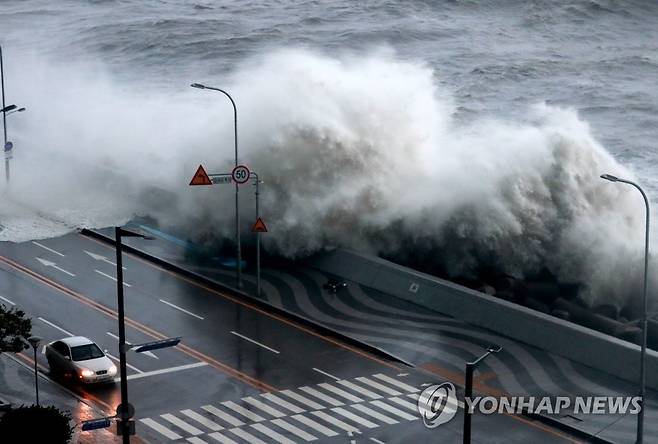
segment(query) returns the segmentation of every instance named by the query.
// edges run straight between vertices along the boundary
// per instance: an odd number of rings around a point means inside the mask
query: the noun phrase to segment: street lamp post
[[[37,356],[37,349],[42,338],[38,336],[30,336],[27,340],[33,348],[34,354],[34,371],[35,381],[36,401],[36,405],[39,406],[39,400],[38,379]]]
[[[119,417],[118,427],[121,433],[123,444],[130,444],[130,419],[134,413],[128,401],[128,395],[126,361],[126,354],[127,348],[125,340],[124,301],[123,286],[122,247],[122,237],[140,237],[149,240],[148,236],[118,227],[115,227],[115,238],[116,258],[117,280],[118,312],[119,334],[119,348],[121,399],[120,409],[117,413]]]
[[[239,185],[236,181],[235,186],[235,227],[237,260],[236,267],[236,276],[238,288],[242,288],[241,263],[241,249],[239,221],[240,220],[239,211]],[[207,86],[198,83],[194,83],[190,86],[199,89],[205,89],[217,91],[226,95],[229,99],[233,107],[234,117],[234,135],[235,167],[239,166],[238,159],[238,143],[237,120],[237,110],[235,102],[229,93],[219,88]]]
[[[648,319],[647,315],[648,307],[648,282],[647,278],[648,274],[649,244],[650,214],[650,208],[648,199],[644,191],[637,183],[608,174],[604,174],[599,177],[612,182],[621,182],[635,187],[641,194],[644,200],[646,211],[645,242],[644,269],[643,296],[642,325],[642,335],[640,365],[640,379],[639,383],[640,387],[639,394],[640,398],[640,410],[638,414],[636,443],[642,444],[643,440],[644,408],[645,382],[645,377],[647,338]]]
[[[5,151],[5,168],[6,182],[8,183],[10,178],[9,161],[9,153],[13,145],[8,140],[6,119],[7,115],[16,112],[21,112],[26,111],[24,107],[17,109],[17,105],[11,105],[7,106],[5,102],[4,73],[2,49],[0,45],[0,85],[2,101],[2,106],[0,110],[3,116],[3,134],[4,142],[3,146]]]
[[[499,346],[490,346],[484,354],[474,361],[466,363],[465,380],[465,395],[464,393],[465,400],[472,397],[473,379],[473,373],[477,365],[492,353],[499,353],[503,348]],[[465,402],[464,417],[463,444],[471,444],[471,423],[472,415],[469,411],[469,405],[471,404]]]

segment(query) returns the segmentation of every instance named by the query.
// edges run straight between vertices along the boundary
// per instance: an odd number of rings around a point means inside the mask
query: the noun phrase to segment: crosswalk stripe
[[[194,444],[207,444],[207,442],[197,437],[189,437],[191,438],[187,438],[187,441]]]
[[[295,444],[295,442],[289,439],[277,432],[273,430],[262,424],[258,423],[259,424],[252,424],[251,427],[257,430],[272,439],[282,444]]]
[[[315,410],[324,409],[325,407],[296,393],[292,391],[288,390],[283,390],[278,393],[282,393],[295,400],[310,407]]]
[[[387,424],[396,424],[400,422],[395,419],[391,418],[367,407],[362,404],[356,404],[351,407],[374,418]]]
[[[268,444],[263,441],[253,435],[252,435],[244,430],[239,428],[233,428],[235,429],[230,429],[229,431],[243,439],[251,444]]]
[[[339,407],[331,409],[332,411],[337,413],[362,425],[369,428],[374,428],[378,427],[377,424],[373,423],[370,421],[357,415],[342,408]]]
[[[265,419],[258,415],[231,401],[226,401],[221,403],[221,404],[237,413],[242,415],[254,422],[258,422],[265,421]]]
[[[383,374],[375,374],[374,377],[404,390],[413,393],[421,391],[419,389],[402,382],[390,377]]]
[[[218,431],[223,429],[223,427],[207,418],[190,409],[182,410],[181,409],[181,413],[200,423],[208,428],[213,431]]]
[[[302,413],[306,410],[300,408],[297,406],[285,400],[278,397],[271,393],[264,393],[260,395],[268,400],[281,406],[295,413]]]
[[[392,396],[397,396],[401,395],[401,393],[388,387],[384,386],[384,385],[365,377],[359,377],[355,379],[378,390]]]
[[[167,428],[158,423],[150,418],[143,418],[139,420],[144,424],[163,435],[171,440],[177,440],[182,438],[182,436]]]
[[[167,421],[193,435],[199,435],[204,433],[203,431],[187,423],[182,420],[171,414],[162,414],[161,417]]]
[[[409,414],[399,409],[379,400],[374,400],[376,401],[371,401],[371,404],[376,406],[406,420],[416,420],[420,418]],[[414,406],[409,403],[412,407]]]
[[[204,405],[206,406],[201,406],[201,410],[202,409],[214,415],[235,427],[243,426],[244,424],[243,422],[228,414],[211,405]]]
[[[334,386],[327,383],[322,383],[318,385],[327,390],[352,402],[363,402],[363,399],[355,396],[339,388]]]
[[[213,432],[215,433],[210,433],[208,436],[223,444],[238,444],[237,442],[217,432]]]
[[[359,386],[349,381],[345,380],[339,380],[341,381],[337,381],[337,383],[342,385],[364,395],[373,399],[379,399],[382,397],[381,396],[369,390]]]
[[[413,411],[418,411],[417,405],[414,405],[414,404],[397,397],[393,397],[395,398],[390,398],[390,400]]]
[[[307,426],[321,433],[326,436],[331,437],[336,436],[339,434],[317,422],[313,420],[302,415],[295,415],[291,418],[293,418]]]
[[[316,437],[281,419],[276,419],[271,421],[274,424],[306,441],[313,441],[318,439]]]
[[[287,415],[265,404],[258,400],[251,397],[245,397],[247,398],[242,398],[242,400],[256,407],[270,415],[276,418],[283,417]]]
[[[310,387],[300,387],[299,389],[305,392],[334,406],[341,406],[345,404],[339,401],[334,398],[329,396],[322,393],[317,390]]]
[[[324,420],[329,423],[346,431],[347,432],[354,432],[358,431],[358,429],[344,422],[329,415],[322,411],[316,411],[310,413]]]

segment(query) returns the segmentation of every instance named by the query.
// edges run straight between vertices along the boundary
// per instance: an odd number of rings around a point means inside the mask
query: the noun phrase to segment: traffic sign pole
[[[257,255],[256,259],[257,263],[257,296],[260,297],[261,295],[261,278],[260,255],[260,236],[261,232],[257,230]],[[255,185],[256,189],[255,193],[256,201],[256,217],[258,221],[260,219],[259,206],[259,186],[260,182],[259,177],[257,173],[253,172],[252,175],[255,176],[256,181]]]

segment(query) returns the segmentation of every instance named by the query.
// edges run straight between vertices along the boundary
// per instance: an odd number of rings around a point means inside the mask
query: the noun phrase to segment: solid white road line
[[[263,441],[252,435],[242,429],[238,428],[228,430],[246,441],[250,444],[268,444]]]
[[[419,392],[421,390],[417,388],[404,383],[393,378],[387,376],[383,374],[375,374],[374,377],[404,390],[411,393]]]
[[[10,304],[11,305],[16,305],[15,303],[8,299],[2,296],[0,296],[0,300],[1,299],[6,302]]]
[[[209,364],[206,362],[200,361],[200,362],[178,366],[146,372],[141,371],[136,375],[128,375],[127,378],[129,380],[142,378],[157,375],[175,372],[204,366]],[[134,367],[130,367],[134,369]]]
[[[161,417],[167,421],[178,427],[183,430],[184,430],[194,436],[199,435],[204,433],[203,431],[187,423],[182,420],[171,414],[162,414]]]
[[[376,406],[384,410],[397,416],[410,421],[419,419],[419,417],[411,415],[399,409],[381,401],[377,400],[371,402],[371,404]],[[409,403],[413,409],[413,405]]]
[[[370,386],[378,390],[391,396],[398,396],[402,394],[397,391],[383,385],[382,384],[365,377],[357,377],[356,380],[362,383]]]
[[[63,257],[65,257],[65,255],[46,246],[38,242],[34,241],[32,241],[33,244],[50,252],[60,256]]]
[[[372,437],[369,439],[377,444],[387,444],[375,438]]]
[[[280,352],[261,343],[250,338],[240,334],[234,331],[230,331],[230,333],[241,338],[259,346],[268,350],[276,354],[279,354]]]
[[[324,409],[325,407],[318,403],[300,395],[290,390],[282,390],[278,393],[286,394],[285,395],[315,410]]]
[[[368,428],[375,428],[379,426],[366,419],[354,414],[353,413],[342,408],[339,407],[331,409],[332,411],[341,415]]]
[[[359,430],[353,426],[352,426],[321,411],[315,411],[310,413],[337,427],[347,432],[359,432]]]
[[[289,439],[277,432],[273,430],[262,424],[252,424],[251,427],[267,436],[271,439],[275,440],[281,444],[296,444],[295,442]]]
[[[306,410],[300,408],[297,406],[285,400],[278,397],[271,393],[262,393],[261,396],[266,399],[281,406],[294,413],[302,413]]]
[[[362,394],[373,399],[378,399],[382,398],[381,396],[369,390],[359,386],[349,381],[345,380],[342,380],[337,382],[337,383],[349,388],[352,390]]]
[[[171,440],[177,440],[182,438],[180,435],[149,418],[143,418],[138,420],[166,437]]]
[[[207,444],[207,442],[197,437],[189,437],[191,438],[187,438],[187,441],[194,444]]]
[[[75,335],[62,328],[43,318],[39,317],[38,318],[38,319],[56,329],[71,337],[75,336]]]
[[[260,416],[237,404],[232,401],[227,401],[220,403],[224,406],[245,417],[254,422],[259,422],[266,420]]]
[[[190,315],[197,318],[201,320],[204,320],[204,318],[189,311],[182,308],[162,299],[160,299],[160,303],[161,302],[189,315]]]
[[[237,442],[219,433],[215,432],[208,435],[210,437],[223,444],[238,444]]]
[[[117,282],[117,278],[114,277],[103,272],[99,270],[95,269],[94,271],[99,274],[105,277],[110,279],[115,282]],[[123,282],[123,285],[127,287],[132,287],[132,285],[125,282]]]
[[[356,404],[351,407],[357,410],[378,420],[390,425],[400,423],[395,419],[391,418],[376,411],[362,404]]]
[[[218,424],[201,415],[190,409],[182,410],[181,409],[181,413],[198,422],[213,431],[223,430],[224,428]]]
[[[331,437],[339,435],[334,431],[317,422],[302,415],[295,415],[291,417],[302,423],[308,427],[313,429],[321,433],[326,436]]]
[[[390,398],[390,401],[392,401],[415,412],[417,411],[417,405],[414,404],[400,398],[394,397],[395,398]],[[375,402],[377,401],[372,401]]]
[[[285,430],[308,442],[309,441],[313,441],[318,439],[314,436],[285,421],[281,419],[276,419],[271,421],[272,423]]]
[[[239,427],[244,425],[244,423],[236,418],[211,405],[204,405],[206,406],[201,406],[201,410],[202,409],[206,411],[228,423],[235,427]]]
[[[276,418],[281,418],[287,415],[269,406],[258,400],[251,397],[245,397],[247,398],[242,398],[242,400],[265,412],[270,415]]]
[[[334,376],[324,371],[317,368],[313,368],[313,370],[331,378],[337,381],[341,379],[339,378]]]
[[[319,386],[338,395],[352,402],[363,402],[363,399],[355,396],[345,391],[330,384],[326,383],[320,383]]]
[[[144,372],[130,364],[126,363],[126,367],[130,368],[138,373],[143,374]],[[116,361],[116,362],[120,362],[119,358],[116,357],[108,353],[105,353],[108,357]],[[121,381],[120,380],[120,378],[115,378],[115,382]],[[131,379],[131,376],[133,376],[133,375],[129,375],[128,374],[127,379]]]
[[[299,390],[303,391],[308,394],[324,401],[331,405],[336,406],[341,406],[345,404],[343,402],[339,401],[332,397],[324,394],[313,388],[304,386],[306,387],[300,387]]]
[[[145,351],[143,352],[139,352],[140,354],[145,355],[146,355],[155,359],[159,359],[155,354],[150,351]],[[119,339],[120,338],[116,335],[110,332],[106,332],[106,334],[115,339],[118,341]],[[131,346],[132,346],[132,343],[125,341],[126,345]]]

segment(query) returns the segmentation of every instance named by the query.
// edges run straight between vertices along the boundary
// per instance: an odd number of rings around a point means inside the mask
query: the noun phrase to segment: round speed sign
[[[243,165],[238,165],[233,169],[231,174],[233,180],[238,184],[244,184],[249,180],[250,174],[249,168]]]

